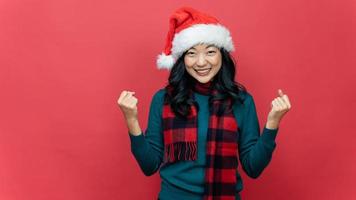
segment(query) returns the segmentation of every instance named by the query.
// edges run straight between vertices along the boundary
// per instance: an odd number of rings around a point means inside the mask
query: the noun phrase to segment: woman
[[[283,116],[291,107],[288,97],[279,90],[278,95],[271,103],[271,109],[261,135],[254,100],[242,85],[234,81],[235,75],[235,65],[230,54],[234,49],[229,30],[218,22],[216,18],[188,7],[182,7],[173,13],[170,19],[170,29],[167,36],[166,46],[164,52],[158,56],[157,63],[158,68],[171,70],[167,86],[157,91],[154,95],[150,106],[148,126],[144,135],[140,128],[137,116],[137,99],[132,91],[123,91],[117,101],[125,117],[131,142],[131,150],[144,174],[150,176],[159,170],[162,181],[159,199],[165,200],[174,199],[194,200],[203,199],[241,199],[239,194],[243,187],[241,178],[237,169],[239,159],[243,169],[250,177],[257,178],[270,161],[276,145],[275,140],[279,125]]]

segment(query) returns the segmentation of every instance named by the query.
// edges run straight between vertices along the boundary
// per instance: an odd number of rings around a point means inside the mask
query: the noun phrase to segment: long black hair
[[[186,70],[184,60],[185,55],[187,52],[186,50],[177,60],[171,69],[170,74],[168,79],[168,83],[165,87],[166,91],[165,99],[165,103],[168,103],[176,116],[185,118],[190,114],[191,110],[190,108],[192,104],[195,104],[199,110],[199,106],[197,104],[192,98],[189,92],[191,88],[194,77],[191,76]],[[219,48],[222,56],[222,65],[219,71],[215,76],[212,82],[212,87],[218,91],[218,93],[214,95],[210,95],[209,99],[209,103],[214,100],[224,100],[231,97],[233,103],[237,101],[243,105],[243,99],[240,94],[247,91],[245,87],[241,84],[235,81],[235,75],[236,71],[235,62],[233,58],[228,51],[223,48]],[[171,90],[167,89],[171,87]]]

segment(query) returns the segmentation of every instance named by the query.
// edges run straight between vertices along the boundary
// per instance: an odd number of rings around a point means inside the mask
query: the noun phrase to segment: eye
[[[209,53],[207,54],[213,55],[217,52],[213,50],[211,50],[207,52]]]
[[[189,56],[192,56],[196,53],[194,52],[193,52],[189,51],[191,52],[187,52],[188,57]]]

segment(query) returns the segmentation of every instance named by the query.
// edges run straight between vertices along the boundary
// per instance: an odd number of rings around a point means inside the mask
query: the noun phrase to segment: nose
[[[207,62],[205,56],[203,54],[199,54],[198,59],[196,65],[197,63],[197,66],[201,67],[205,66]]]

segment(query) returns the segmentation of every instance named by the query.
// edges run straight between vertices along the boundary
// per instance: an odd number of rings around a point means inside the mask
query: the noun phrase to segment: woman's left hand
[[[279,88],[278,93],[279,96],[274,99],[271,104],[271,110],[268,115],[267,119],[266,128],[273,129],[279,128],[278,127],[280,122],[285,114],[290,110],[291,106],[289,99],[287,95],[283,93],[281,89],[280,90]]]

